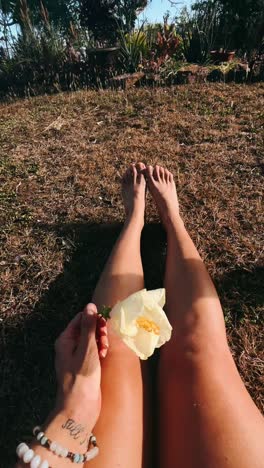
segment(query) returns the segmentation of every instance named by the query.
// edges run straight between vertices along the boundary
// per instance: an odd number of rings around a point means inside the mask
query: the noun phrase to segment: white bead
[[[35,455],[33,459],[31,460],[30,464],[30,468],[39,468],[41,461],[41,457],[39,455]]]
[[[41,464],[39,468],[49,468],[49,464],[47,460],[44,460]]]
[[[17,446],[16,453],[19,458],[22,458],[25,453],[29,448],[25,443],[21,443]]]
[[[44,435],[44,433],[43,432],[39,432],[36,438],[37,438],[38,442]]]
[[[36,435],[41,429],[41,427],[39,426],[35,426],[37,427],[34,427],[33,431],[33,435],[36,436]]]
[[[97,447],[98,446],[94,447],[90,450],[87,452],[85,457],[87,461],[91,460],[97,456],[99,452],[99,448]]]
[[[65,448],[63,448],[61,452],[61,456],[64,458],[66,458],[68,454],[68,450]]]
[[[24,463],[28,463],[33,459],[34,455],[34,451],[31,449],[30,449],[26,451],[23,457],[23,461]]]
[[[56,448],[57,450],[57,445],[58,445],[54,440],[50,445],[50,450],[53,452],[55,452]]]
[[[55,450],[55,454],[58,456],[60,456],[63,449],[58,443],[57,446]]]

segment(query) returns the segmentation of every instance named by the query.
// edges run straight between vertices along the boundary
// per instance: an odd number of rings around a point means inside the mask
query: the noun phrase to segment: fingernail
[[[95,304],[91,303],[90,303],[85,307],[84,311],[89,315],[95,315],[97,312],[97,308]]]
[[[108,350],[106,349],[104,349],[100,351],[100,356],[101,358],[105,358],[107,354]]]

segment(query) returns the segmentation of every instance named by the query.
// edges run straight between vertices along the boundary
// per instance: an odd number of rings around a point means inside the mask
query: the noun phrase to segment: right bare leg
[[[166,304],[167,315],[173,327],[172,339],[161,351],[159,377],[160,429],[160,467],[165,468],[263,468],[264,452],[263,440],[264,426],[262,417],[249,395],[239,375],[227,343],[223,313],[217,294],[207,271],[199,255],[180,218],[176,190],[172,175],[166,170],[157,166],[154,171],[149,166],[146,172],[149,188],[158,206],[167,234],[168,244],[165,283],[167,299]]]

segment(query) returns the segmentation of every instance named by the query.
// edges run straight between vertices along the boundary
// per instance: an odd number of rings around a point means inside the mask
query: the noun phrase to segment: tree
[[[36,26],[42,21],[41,12],[41,3],[43,3],[49,14],[50,21],[55,25],[67,29],[71,21],[77,21],[79,8],[79,0],[27,0],[0,0],[0,27],[4,27],[15,25],[13,24],[21,25],[21,7],[25,9],[25,5],[29,10],[33,21]]]
[[[211,30],[213,34],[211,43],[212,47],[228,49],[230,50],[234,49],[242,53],[246,53],[250,55],[252,51],[260,49],[264,39],[264,0],[196,0],[192,6],[191,20],[197,24],[204,37],[207,37],[207,31]],[[206,24],[203,23],[206,18]]]
[[[225,24],[230,27],[231,35],[231,41],[232,47],[248,53],[254,49],[259,49],[264,39],[264,0],[219,0],[223,7],[223,15],[225,20]]]
[[[93,32],[94,38],[99,41],[107,41],[114,42],[118,36],[118,29],[122,29],[123,32],[128,32],[133,29],[138,14],[147,6],[148,0],[80,0],[80,18],[81,24]]]
[[[182,9],[180,14],[176,19],[177,25],[177,29],[183,40],[184,55],[188,62],[203,63],[210,57],[210,52],[213,48],[218,47],[219,32],[221,31],[221,40],[219,47],[224,47],[226,40],[225,30],[221,24],[222,8],[218,0],[201,0],[196,2],[192,5],[191,12],[186,6]]]

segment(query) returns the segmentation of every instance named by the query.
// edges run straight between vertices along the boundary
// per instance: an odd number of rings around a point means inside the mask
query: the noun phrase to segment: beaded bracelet
[[[83,463],[91,460],[97,456],[99,452],[99,449],[97,445],[96,437],[92,433],[89,439],[88,448],[87,452],[84,454],[75,453],[71,452],[66,448],[63,447],[56,442],[52,442],[45,434],[46,433],[42,432],[40,427],[36,426],[33,430],[33,434],[38,442],[44,447],[48,449],[56,455],[64,458],[68,458],[74,463]],[[89,448],[91,444],[93,446],[90,450]]]
[[[33,434],[41,445],[45,447],[51,451],[56,455],[64,458],[68,458],[74,463],[83,463],[91,460],[97,456],[99,452],[99,449],[97,445],[96,438],[92,433],[89,439],[88,450],[84,455],[80,454],[71,452],[61,446],[57,443],[52,441],[46,437],[44,432],[42,432],[40,427],[38,426],[33,429]],[[44,459],[43,461],[39,454],[35,454],[34,450],[28,447],[28,445],[22,442],[17,446],[16,453],[19,458],[25,463],[30,463],[30,468],[51,468],[48,461]],[[90,450],[89,448],[91,444],[93,446]]]
[[[27,464],[30,463],[30,468],[51,468],[47,460],[41,460],[43,459],[39,455],[35,454],[34,450],[30,449],[27,444],[23,443],[21,443],[17,446],[16,453],[19,459],[23,460],[23,462]]]

